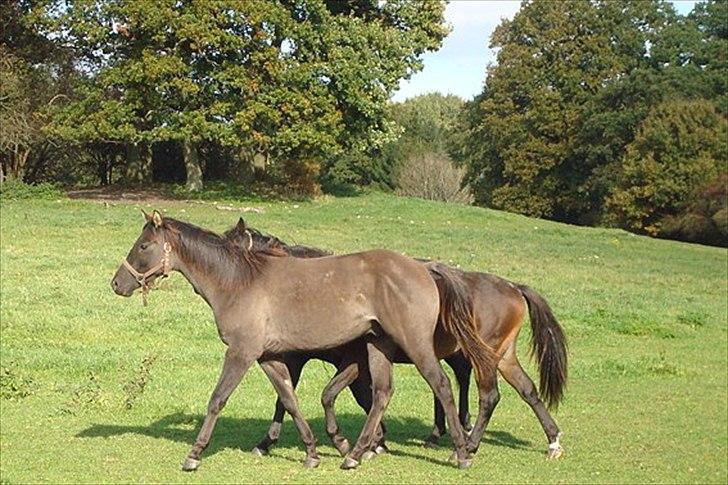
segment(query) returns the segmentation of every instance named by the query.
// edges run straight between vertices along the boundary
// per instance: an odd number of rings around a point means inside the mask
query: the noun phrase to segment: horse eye
[[[149,246],[149,243],[143,243],[140,245],[140,249],[142,250],[146,250]]]

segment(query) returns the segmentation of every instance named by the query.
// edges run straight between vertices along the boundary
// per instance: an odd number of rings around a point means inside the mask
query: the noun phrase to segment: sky
[[[495,52],[487,47],[493,31],[503,18],[512,18],[520,7],[520,1],[504,0],[453,0],[446,6],[445,19],[452,26],[452,31],[444,41],[440,51],[423,55],[424,69],[407,80],[401,81],[399,90],[393,95],[393,101],[402,101],[407,98],[434,91],[446,94],[454,94],[466,99],[470,99],[481,92],[487,65],[495,61]],[[677,11],[684,15],[691,12],[696,0],[671,0]]]

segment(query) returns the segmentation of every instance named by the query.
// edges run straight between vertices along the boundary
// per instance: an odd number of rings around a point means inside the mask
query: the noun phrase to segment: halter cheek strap
[[[171,246],[166,240],[163,244],[163,256],[159,263],[143,273],[138,272],[125,258],[122,262],[123,267],[124,266],[140,285],[144,306],[147,306],[147,297],[150,287],[147,280],[161,270],[162,272],[161,278],[166,278],[171,270],[171,260],[170,262]]]

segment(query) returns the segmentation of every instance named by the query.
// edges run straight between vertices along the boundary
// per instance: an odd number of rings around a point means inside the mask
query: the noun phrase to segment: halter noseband
[[[154,266],[144,273],[140,273],[130,264],[126,258],[122,261],[122,265],[126,268],[139,284],[141,288],[142,297],[144,306],[147,306],[147,295],[150,289],[150,287],[147,280],[161,269],[162,273],[161,277],[163,278],[167,277],[171,269],[170,257],[171,249],[170,243],[165,241],[163,244],[163,255],[159,263]]]

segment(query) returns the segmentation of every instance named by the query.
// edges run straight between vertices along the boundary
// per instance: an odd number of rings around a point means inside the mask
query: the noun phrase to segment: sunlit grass
[[[141,229],[140,204],[107,205],[84,201],[3,201],[1,217],[0,346],[3,373],[0,436],[0,479],[4,482],[345,482],[727,482],[727,250],[633,236],[623,231],[574,227],[488,210],[371,194],[352,198],[327,197],[306,203],[227,201],[228,205],[260,208],[262,213],[239,213],[204,204],[169,201],[155,206],[167,214],[219,231],[230,228],[242,214],[251,225],[288,241],[318,246],[342,253],[380,246],[497,274],[534,287],[550,301],[569,338],[571,363],[568,394],[556,417],[564,432],[565,457],[556,463],[544,460],[546,444],[537,419],[505,382],[501,382],[502,398],[472,470],[460,471],[447,464],[448,449],[426,450],[420,444],[431,427],[432,405],[427,386],[410,365],[395,368],[396,391],[386,415],[392,452],[349,473],[338,470],[340,460],[326,438],[318,395],[334,370],[316,361],[306,368],[299,390],[301,405],[319,439],[323,462],[317,471],[302,468],[303,448],[290,419],[272,456],[261,460],[248,453],[268,427],[274,397],[272,387],[257,368],[249,373],[224,410],[199,472],[183,474],[178,467],[192,444],[219,371],[224,348],[217,335],[210,310],[180,275],[174,275],[150,296],[150,305],[144,309],[139,298],[125,299],[113,295],[108,281]],[[345,432],[353,441],[365,418],[347,392],[336,402]],[[520,353],[527,362],[526,335],[521,335]]]

